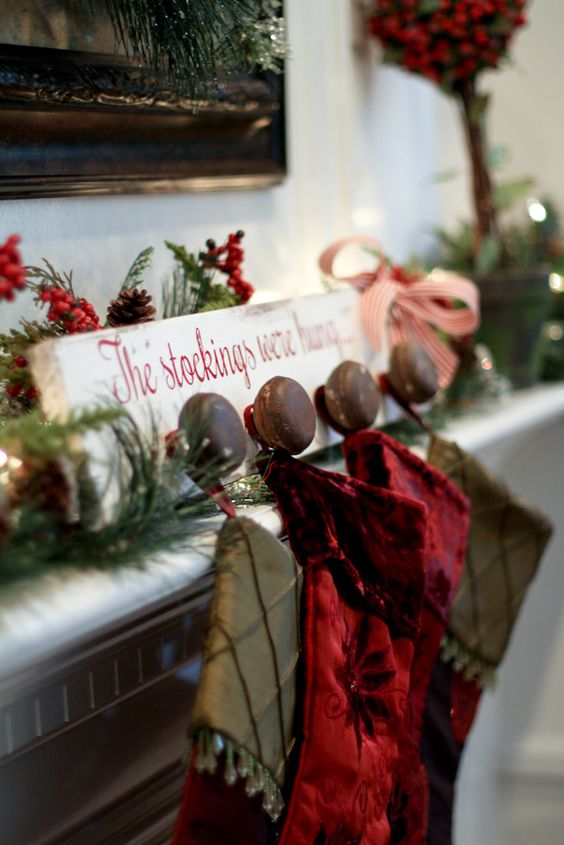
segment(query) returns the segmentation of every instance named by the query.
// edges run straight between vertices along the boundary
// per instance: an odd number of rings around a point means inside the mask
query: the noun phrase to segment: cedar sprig
[[[49,287],[56,287],[63,290],[75,299],[77,298],[73,287],[73,272],[60,274],[48,260],[43,258],[45,267],[31,266],[26,267],[26,274],[28,281],[28,285],[34,293],[37,301],[39,295],[44,288]]]
[[[126,275],[119,291],[129,290],[142,285],[144,274],[151,265],[154,251],[154,247],[150,246],[140,252],[134,260]]]
[[[30,266],[26,267],[28,286],[34,293],[34,299],[39,308],[48,305],[48,321],[57,325],[66,333],[74,334],[89,331],[101,329],[99,318],[90,302],[82,297],[78,299],[73,287],[73,272],[60,274],[49,261],[43,259],[45,267]]]

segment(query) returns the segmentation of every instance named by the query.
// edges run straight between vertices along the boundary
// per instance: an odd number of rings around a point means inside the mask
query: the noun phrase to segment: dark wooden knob
[[[217,393],[201,393],[193,396],[185,404],[179,416],[179,428],[183,433],[189,448],[188,459],[202,475],[209,476],[212,481],[230,473],[242,463],[246,456],[247,438],[241,419],[235,409],[227,399]]]
[[[407,402],[417,404],[425,402],[432,398],[436,393],[438,388],[438,376],[436,366],[424,348],[416,343],[409,341],[402,341],[393,347],[391,354],[388,380],[392,387],[399,396]]]
[[[345,361],[333,370],[325,386],[324,398],[327,412],[331,419],[340,427],[350,431],[356,431],[369,426],[374,422],[380,403],[380,394],[375,382],[366,367],[359,363],[351,361]]]
[[[253,421],[260,439],[272,448],[281,448],[293,454],[299,454],[310,445],[315,433],[316,415],[310,398],[301,385],[291,378],[276,376],[264,384],[257,395],[253,405]]]

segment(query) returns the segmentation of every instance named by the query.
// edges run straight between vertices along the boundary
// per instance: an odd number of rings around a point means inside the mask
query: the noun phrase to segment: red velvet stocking
[[[469,506],[467,500],[444,475],[421,460],[406,448],[380,431],[362,431],[348,438],[343,446],[348,468],[352,475],[374,485],[408,495],[427,505],[428,519],[427,545],[425,555],[425,588],[419,635],[416,640],[407,708],[407,714],[399,739],[399,756],[396,781],[388,812],[391,830],[390,842],[405,845],[421,845],[425,838],[428,810],[428,791],[426,774],[419,753],[425,699],[435,661],[439,653],[441,639],[446,627],[449,607],[462,572],[467,540]]]
[[[270,462],[264,478],[274,493],[296,558],[304,570],[304,654],[305,692],[299,764],[279,845],[386,845],[390,835],[387,811],[397,759],[397,737],[404,721],[411,665],[423,591],[423,556],[426,530],[425,507],[393,491],[379,490],[360,481],[313,467],[277,453]]]

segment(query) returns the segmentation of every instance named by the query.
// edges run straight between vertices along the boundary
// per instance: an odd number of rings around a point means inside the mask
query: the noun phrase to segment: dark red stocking
[[[428,811],[428,787],[426,773],[420,759],[420,738],[426,696],[435,662],[439,653],[441,639],[446,627],[449,607],[462,572],[467,539],[469,506],[467,500],[444,475],[421,460],[406,448],[380,431],[363,431],[346,439],[343,447],[348,468],[353,476],[371,484],[405,494],[426,505],[428,516],[427,544],[425,554],[425,589],[419,634],[415,646],[406,718],[399,736],[399,756],[396,781],[388,812],[391,831],[391,843],[419,845],[424,841]]]
[[[238,780],[232,785],[227,784],[224,777],[223,762],[220,758],[216,772],[212,775],[208,773],[201,774],[191,765],[185,784],[179,813],[177,819],[171,845],[250,845],[267,845],[273,824],[267,816],[262,807],[262,796],[249,797],[245,791],[245,780]]]
[[[467,736],[473,722],[482,691],[475,680],[467,680],[448,663],[438,659],[435,664],[426,701],[421,744],[421,758],[428,774],[429,786],[429,823],[425,842],[429,845],[452,845],[452,815],[455,792],[455,785],[461,756]]]
[[[295,557],[304,569],[305,623],[304,638],[305,692],[299,764],[279,845],[385,845],[389,840],[388,806],[398,754],[398,735],[404,721],[409,685],[409,675],[418,625],[423,586],[422,562],[426,527],[424,506],[395,492],[377,489],[360,482],[301,463],[286,455],[274,455],[264,478],[274,492]]]

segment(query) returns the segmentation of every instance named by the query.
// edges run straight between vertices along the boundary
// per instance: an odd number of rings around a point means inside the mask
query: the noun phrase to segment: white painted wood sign
[[[44,341],[33,349],[30,356],[33,375],[41,394],[42,408],[49,418],[64,418],[71,412],[105,401],[110,401],[126,409],[143,429],[154,419],[163,435],[177,427],[179,412],[188,398],[198,392],[215,392],[227,397],[241,415],[267,380],[277,375],[288,376],[297,380],[312,398],[317,387],[325,383],[333,368],[346,359],[368,363],[358,312],[360,295],[353,289],[258,305],[251,305]],[[310,451],[326,444],[331,436],[320,422]]]

